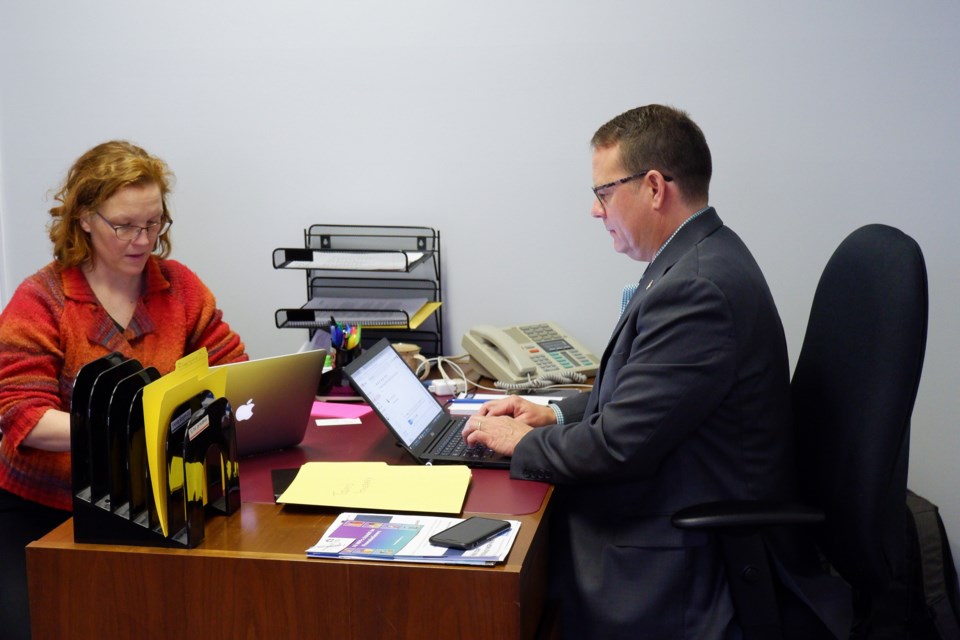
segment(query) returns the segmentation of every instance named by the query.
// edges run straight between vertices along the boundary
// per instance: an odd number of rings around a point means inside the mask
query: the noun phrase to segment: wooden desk
[[[534,513],[509,516],[522,522],[519,536],[506,562],[493,568],[307,559],[304,551],[317,541],[338,511],[298,510],[265,503],[244,502],[236,515],[207,519],[204,543],[192,550],[74,543],[72,519],[27,548],[33,635],[34,639],[141,638],[418,638],[535,638],[545,633],[539,629],[546,603],[548,515],[550,487],[541,487],[543,499]],[[490,504],[489,488],[512,482],[524,497],[535,484],[509,480],[503,472],[486,471],[492,482],[475,482],[470,492],[483,504]],[[393,455],[393,446],[381,424],[382,437],[357,433],[358,439]],[[289,466],[287,457],[305,455],[295,449],[277,453],[273,463],[259,458],[260,468]],[[324,438],[336,439],[343,434],[328,431],[312,434],[304,448],[325,447]],[[484,513],[495,517],[503,515],[490,509]],[[364,426],[377,429],[366,417]]]

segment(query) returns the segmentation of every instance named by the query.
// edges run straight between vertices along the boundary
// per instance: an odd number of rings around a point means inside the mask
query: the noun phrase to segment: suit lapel
[[[607,362],[619,340],[619,335],[628,321],[636,315],[643,300],[649,292],[679,259],[706,237],[722,226],[722,221],[712,207],[686,224],[668,244],[657,258],[649,264],[641,278],[637,290],[619,319],[603,353],[594,385],[594,392],[600,388]],[[595,392],[591,396],[591,404],[598,398]]]

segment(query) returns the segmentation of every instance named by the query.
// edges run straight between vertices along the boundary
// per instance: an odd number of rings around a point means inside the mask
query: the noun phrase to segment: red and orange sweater
[[[179,262],[152,257],[146,267],[146,287],[128,327],[121,332],[97,299],[79,267],[61,269],[54,261],[23,282],[17,289],[0,316],[0,470],[0,488],[44,505],[65,510],[71,509],[71,470],[69,453],[53,452],[28,447],[21,443],[47,410],[69,411],[73,382],[81,366],[114,351],[138,360],[143,366],[155,366],[162,375],[172,371],[178,358],[206,346],[211,365],[247,359],[241,338],[224,322],[212,294],[197,275]]]

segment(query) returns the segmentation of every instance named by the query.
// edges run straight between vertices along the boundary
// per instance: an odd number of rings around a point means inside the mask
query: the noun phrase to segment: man
[[[745,245],[707,203],[712,159],[702,131],[683,111],[652,104],[623,113],[600,128],[593,137],[594,216],[605,224],[616,250],[648,265],[609,340],[592,391],[545,408],[513,397],[485,404],[464,429],[465,439],[513,456],[510,475],[555,483],[554,585],[562,598],[563,632],[567,638],[741,638],[734,616],[728,584],[715,541],[707,533],[678,530],[669,522],[672,513],[692,504],[732,499],[781,500],[793,497],[794,473],[787,349],[780,319],[763,275]],[[813,626],[803,632],[805,637],[833,637],[804,604],[800,607]],[[832,631],[842,636],[842,622]]]

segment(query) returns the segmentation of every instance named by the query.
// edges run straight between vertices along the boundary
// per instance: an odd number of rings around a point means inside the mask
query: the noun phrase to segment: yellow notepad
[[[425,466],[403,465],[388,465],[382,462],[310,462],[303,465],[292,483],[278,499],[277,503],[319,506],[329,506],[364,510],[405,511],[458,514],[461,510],[471,478],[471,470],[463,465]]]

